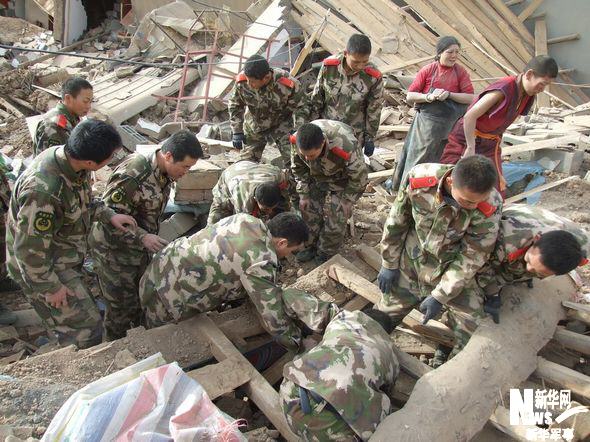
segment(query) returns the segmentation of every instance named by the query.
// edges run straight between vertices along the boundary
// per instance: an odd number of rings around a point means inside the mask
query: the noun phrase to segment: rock
[[[137,361],[136,357],[128,349],[124,349],[120,351],[115,355],[115,360],[114,364],[117,369],[122,369],[127,367],[136,363]]]
[[[10,393],[9,393],[12,398],[16,398],[21,396],[22,394],[22,392],[20,390],[16,389],[12,390],[11,389]]]
[[[286,269],[285,274],[285,276],[289,277],[293,276],[296,272],[296,270],[292,268],[288,268],[290,269]]]
[[[303,276],[305,274],[305,270],[304,272],[303,268],[300,268],[297,272],[297,276],[298,278]]]

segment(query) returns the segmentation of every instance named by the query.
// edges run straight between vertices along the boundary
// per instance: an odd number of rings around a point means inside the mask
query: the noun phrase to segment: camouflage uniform
[[[22,288],[28,300],[46,324],[58,333],[61,344],[75,343],[82,348],[98,344],[101,339],[101,319],[93,298],[83,281],[82,267],[87,248],[86,239],[93,218],[106,222],[115,214],[100,202],[91,201],[90,174],[84,171],[76,173],[69,163],[62,146],[57,146],[42,152],[17,180],[10,204],[7,228],[8,273]],[[44,295],[58,291],[63,286],[68,287],[75,295],[67,297],[68,307],[54,308],[47,303]]]
[[[320,118],[340,121],[349,125],[353,128],[356,137],[363,147],[365,140],[375,138],[380,122],[381,111],[383,104],[383,84],[381,72],[371,62],[362,70],[353,74],[347,73],[344,67],[346,63],[344,53],[324,59],[311,99],[312,114]]]
[[[139,226],[134,234],[121,232],[113,227],[109,222],[98,222],[93,225],[89,239],[89,244],[102,294],[107,304],[104,322],[107,341],[124,337],[127,330],[140,324],[142,313],[138,293],[139,281],[144,272],[150,257],[141,242],[146,234],[158,234],[161,215],[167,203],[172,182],[157,168],[157,151],[148,156],[136,153],[129,156],[115,169],[108,182],[102,199],[114,212],[133,216]]]
[[[248,213],[258,218],[263,218],[254,197],[257,186],[263,183],[278,183],[283,193],[283,203],[279,205],[283,210],[287,209],[289,183],[287,173],[275,166],[268,164],[260,164],[249,161],[239,161],[224,170],[218,182],[213,189],[213,200],[207,221],[208,225],[214,224],[223,218],[239,213]]]
[[[575,223],[548,210],[523,204],[509,206],[503,210],[498,234],[498,238],[495,248],[486,264],[479,270],[474,280],[465,288],[464,293],[469,297],[492,297],[498,295],[504,286],[520,281],[526,281],[539,276],[527,271],[527,265],[524,259],[526,253],[533,244],[536,236],[555,230],[566,230],[574,235],[588,255],[590,245],[588,239],[588,234]],[[455,354],[464,347],[477,326],[477,321],[472,318],[468,310],[454,309],[449,312],[449,324],[458,339],[452,353]]]
[[[292,171],[296,184],[296,190],[300,198],[310,198],[309,208],[301,213],[308,226],[310,231],[309,246],[317,245],[318,252],[330,256],[334,255],[343,243],[347,220],[342,209],[341,201],[345,200],[355,203],[364,191],[367,181],[367,173],[364,158],[350,126],[337,121],[327,120],[316,120],[312,122],[321,128],[325,136],[327,144],[322,153],[317,159],[309,162],[299,153],[294,143],[291,149],[291,163]]]
[[[458,296],[487,260],[493,249],[497,238],[503,197],[494,189],[487,201],[480,203],[476,209],[471,210],[463,209],[445,192],[443,184],[445,179],[452,171],[453,166],[431,163],[425,163],[416,166],[410,170],[405,186],[399,192],[384,226],[382,242],[382,266],[388,269],[399,269],[401,273],[398,286],[393,289],[393,293],[383,295],[381,308],[391,313],[399,322],[424,297],[431,295],[443,305],[468,307],[476,315],[483,316],[483,299],[478,297],[468,298]]]
[[[34,157],[51,146],[64,145],[69,137],[71,132],[75,126],[79,123],[80,118],[70,113],[64,104],[60,102],[55,107],[44,114],[42,119],[37,126],[33,145]]]
[[[284,312],[282,290],[277,284],[279,262],[271,240],[272,236],[262,221],[248,214],[238,214],[223,219],[214,225],[210,225],[190,237],[177,239],[154,256],[140,282],[140,301],[146,312],[148,326],[159,326],[171,321],[180,321],[201,312],[211,311],[225,302],[242,298],[248,295],[261,315],[265,329],[286,347],[297,349],[300,341],[300,330]]]
[[[0,281],[4,280],[7,276],[6,263],[6,215],[8,210],[10,199],[10,187],[6,176],[7,168],[2,156],[0,154]]]
[[[245,133],[245,146],[240,158],[258,162],[261,158],[267,141],[275,141],[285,166],[289,165],[290,158],[289,143],[290,132],[302,125],[306,120],[308,110],[305,92],[298,81],[283,70],[277,69],[272,69],[272,78],[269,84],[260,89],[256,90],[248,86],[244,72],[238,75],[229,100],[229,107],[230,122],[233,133]]]
[[[390,412],[390,399],[386,393],[391,390],[399,373],[399,366],[390,338],[380,325],[362,312],[341,311],[328,324],[321,342],[310,350],[298,356],[284,367],[280,395],[282,408],[291,429],[305,441],[335,441],[368,440],[378,425]],[[310,392],[308,396],[313,411],[309,414],[304,414],[301,404],[300,387]]]

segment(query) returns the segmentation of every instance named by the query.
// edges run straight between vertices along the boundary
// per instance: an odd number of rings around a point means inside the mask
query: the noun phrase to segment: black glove
[[[531,289],[534,287],[533,283],[533,279],[530,279],[526,281],[527,286],[530,290]]]
[[[499,319],[499,315],[501,306],[501,299],[500,295],[496,295],[485,299],[484,304],[484,311],[492,316],[494,323],[498,324],[500,323]]]
[[[430,319],[432,319],[438,315],[442,309],[443,305],[431,295],[430,295],[422,301],[419,307],[420,312],[424,313],[424,318],[422,324],[426,324]]]
[[[391,292],[392,288],[398,284],[399,279],[400,275],[400,271],[397,269],[392,270],[382,267],[378,275],[378,285],[382,293],[386,294]]]
[[[372,156],[372,155],[374,152],[375,148],[374,141],[371,139],[366,139],[364,145],[364,154],[368,157]]]
[[[237,149],[242,149],[243,145],[245,141],[245,137],[243,133],[234,133],[232,137],[232,139],[233,147]]]

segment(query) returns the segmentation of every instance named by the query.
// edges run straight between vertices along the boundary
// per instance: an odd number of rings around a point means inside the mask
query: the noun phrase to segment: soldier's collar
[[[71,165],[66,154],[63,146],[60,146],[55,149],[54,154],[54,158],[58,166],[68,180],[75,184],[79,184],[79,183],[83,176],[83,172],[76,172]]]
[[[437,204],[441,204],[444,201],[451,205],[458,206],[455,200],[449,194],[447,197],[446,192],[445,187],[444,187],[446,179],[452,172],[452,168],[445,172],[439,180],[437,188],[436,196],[436,200]]]
[[[158,165],[157,156],[158,152],[160,152],[160,149],[156,149],[150,156],[149,160],[152,167],[154,176],[160,185],[163,187],[170,181],[168,177],[165,173],[161,171]]]
[[[80,118],[70,112],[63,102],[64,101],[59,101],[56,107],[59,113],[64,115],[69,121],[71,124],[75,125],[79,122]]]

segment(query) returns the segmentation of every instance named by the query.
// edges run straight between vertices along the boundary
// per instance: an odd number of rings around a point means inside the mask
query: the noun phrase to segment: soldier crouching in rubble
[[[183,320],[199,313],[213,310],[225,302],[242,298],[248,295],[261,316],[264,328],[285,348],[298,349],[301,337],[300,330],[285,312],[282,290],[276,282],[280,259],[299,249],[308,238],[308,228],[300,217],[292,213],[281,213],[265,224],[259,219],[247,214],[239,214],[228,217],[186,238],[180,238],[171,243],[153,258],[140,282],[140,300],[146,312],[147,326],[156,327],[172,321]]]
[[[333,317],[326,327],[321,342],[310,350],[299,355],[283,368],[284,379],[280,388],[281,405],[289,426],[293,432],[306,441],[347,441],[368,440],[378,425],[391,411],[390,395],[399,372],[399,364],[389,335],[394,328],[392,320],[386,313],[375,310],[364,312],[341,311]]]
[[[159,251],[169,243],[158,235],[160,218],[168,200],[172,183],[184,176],[203,154],[199,141],[193,133],[185,129],[174,134],[164,142],[161,148],[147,156],[137,153],[128,156],[114,171],[110,177],[103,195],[103,200],[113,211],[133,216],[139,227],[134,233],[123,234],[108,223],[99,221],[94,224],[89,237],[89,246],[93,258],[101,292],[106,304],[106,309],[104,321],[106,339],[110,341],[124,337],[128,329],[140,325],[142,314],[138,293],[139,281],[144,272],[149,261],[150,254]]]
[[[575,223],[548,210],[526,205],[514,205],[503,209],[497,243],[489,259],[463,291],[466,296],[460,296],[448,313],[448,323],[456,338],[456,343],[451,352],[451,357],[457,354],[467,343],[485,312],[490,314],[496,323],[500,323],[499,314],[501,303],[501,291],[506,286],[522,280],[532,284],[532,278],[543,278],[554,275],[562,275],[587,262],[586,256],[589,245],[588,234]],[[459,301],[474,298],[485,300],[483,309],[473,310]],[[434,364],[437,366],[443,363],[451,349],[438,349]]]
[[[287,211],[289,198],[287,192],[289,188],[288,173],[273,165],[246,161],[240,161],[224,169],[217,183],[212,190],[213,198],[207,222],[208,225],[214,224],[225,217],[240,213],[247,213],[260,219],[270,218],[280,212]]]
[[[67,345],[73,343],[84,348],[100,343],[102,327],[100,314],[91,294],[83,282],[82,267],[87,248],[86,239],[93,219],[98,219],[121,230],[136,227],[135,219],[128,215],[115,213],[100,201],[92,201],[90,178],[90,172],[103,168],[122,145],[120,136],[112,126],[97,120],[90,119],[79,124],[72,132],[65,146],[52,147],[40,154],[17,180],[10,202],[7,226],[7,266],[9,274],[22,288],[28,300],[47,326],[57,333],[60,344]]]

